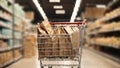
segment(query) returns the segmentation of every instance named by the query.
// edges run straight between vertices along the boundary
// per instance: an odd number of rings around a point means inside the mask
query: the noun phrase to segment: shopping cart
[[[73,68],[81,68],[81,63],[82,49],[83,41],[84,31],[86,20],[85,20],[81,22],[76,22],[70,23],[72,22],[50,22],[51,25],[55,28],[59,26],[60,27],[67,27],[65,26],[75,27],[79,28],[78,35],[79,33],[79,40],[72,40],[72,35],[70,34],[56,34],[52,35],[46,34],[48,35],[43,35],[39,34],[39,33],[38,31],[37,37],[38,47],[38,51],[40,63],[41,68],[62,68],[63,66]],[[78,47],[74,47],[74,42],[79,42],[79,43]]]

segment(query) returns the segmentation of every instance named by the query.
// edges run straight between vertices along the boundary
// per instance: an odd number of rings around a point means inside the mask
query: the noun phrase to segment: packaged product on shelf
[[[105,30],[114,30],[115,28],[119,28],[120,26],[120,22],[111,22],[113,23],[103,25],[101,29],[100,30],[100,31]]]
[[[16,49],[15,51],[14,49],[15,57],[16,58],[21,56],[21,51],[19,49]]]
[[[33,20],[34,18],[34,12],[30,11],[26,11],[28,12],[25,12],[25,16],[28,20],[29,19]]]
[[[12,30],[10,29],[2,28],[2,30],[1,30],[3,35],[8,36],[12,36]]]
[[[36,52],[36,51],[35,47],[36,49],[35,43],[36,45],[36,39],[35,35],[31,34],[27,34],[29,35],[25,35],[23,42],[24,50],[24,57],[26,58],[30,58],[34,56],[35,56]]]
[[[7,51],[9,52],[0,53],[0,64],[2,64],[6,62],[11,60],[12,58],[12,51]],[[6,48],[8,48],[8,46],[7,42],[5,42],[1,40],[0,41],[0,49],[3,48],[1,49]]]
[[[104,16],[109,17],[110,17],[120,13],[120,7],[114,10],[109,13],[108,13]]]
[[[13,40],[11,39],[8,40],[8,45],[11,46],[13,46]]]
[[[15,31],[14,34],[15,38],[17,38],[21,39],[22,37],[22,33],[18,31]]]
[[[9,16],[11,15],[6,12],[3,12],[2,17],[3,15],[6,19],[10,20],[13,19]]]
[[[0,64],[3,64],[11,60],[12,58],[12,51],[10,51],[8,52],[0,53]]]
[[[23,18],[25,14],[23,10],[23,7],[18,4],[15,4],[16,13],[14,13],[22,17],[23,15]]]
[[[120,39],[118,38],[113,36],[111,37],[104,37],[98,38],[100,37],[92,39],[90,39],[96,43],[100,43],[108,45],[112,44],[111,45],[113,46],[120,45],[120,41],[119,43]]]
[[[7,42],[5,42],[2,40],[0,40],[0,48],[4,48],[8,47],[8,46]]]
[[[4,60],[6,61],[4,62],[11,61],[13,57],[13,55],[12,51],[8,51],[10,52],[5,52],[6,56],[3,56],[6,58]]]

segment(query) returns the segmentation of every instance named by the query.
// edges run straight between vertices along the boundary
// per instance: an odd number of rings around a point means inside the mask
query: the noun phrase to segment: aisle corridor
[[[87,49],[83,49],[82,60],[82,65],[81,63],[82,67],[83,68],[120,68],[120,64],[114,62],[106,58],[101,56],[102,55],[96,54],[96,53],[92,51]],[[19,61],[18,62],[13,64],[14,65],[12,65],[7,68],[40,68],[39,61],[37,61],[37,58],[33,57],[34,58],[23,59]],[[65,67],[58,67],[61,68],[69,68],[71,67],[67,67],[63,66]],[[52,67],[55,68],[59,68],[57,67]],[[45,68],[47,68],[46,66]]]

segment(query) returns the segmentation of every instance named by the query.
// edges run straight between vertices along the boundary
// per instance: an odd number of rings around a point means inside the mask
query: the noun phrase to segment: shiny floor
[[[120,68],[120,63],[116,63],[98,54],[92,51],[87,49],[83,49],[82,59],[81,68]],[[40,64],[38,60],[37,61],[37,56],[32,58],[27,58],[26,60],[26,58],[21,60],[16,63],[15,63],[8,67],[9,68],[40,68]],[[58,66],[60,67],[56,66],[58,67],[53,66],[52,68],[71,68],[70,66]],[[72,64],[76,62],[68,62]],[[53,62],[53,64],[56,63],[60,64],[57,62]],[[44,62],[47,63],[52,63],[50,62]],[[73,67],[73,68],[77,68],[78,67]],[[45,67],[43,68],[47,68],[49,67]]]

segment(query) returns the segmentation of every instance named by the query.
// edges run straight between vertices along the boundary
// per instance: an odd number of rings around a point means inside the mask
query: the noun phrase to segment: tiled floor
[[[110,61],[112,60],[107,59],[104,57],[102,57],[102,56],[95,53],[89,50],[85,49],[83,49],[82,61],[82,65],[81,63],[82,67],[80,68],[120,68],[120,64]],[[23,59],[19,61],[18,62],[13,64],[14,65],[12,65],[7,68],[40,68],[40,64],[38,60],[37,61],[37,57],[32,57],[34,58]],[[52,67],[55,68],[70,68],[72,67],[67,67],[63,66],[65,67]],[[75,62],[68,62],[72,64],[73,63]],[[47,63],[49,63],[48,61]],[[56,61],[55,63],[57,63]],[[45,68],[47,68],[46,66]]]

